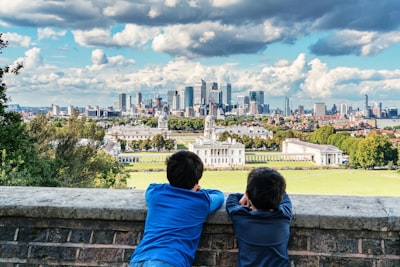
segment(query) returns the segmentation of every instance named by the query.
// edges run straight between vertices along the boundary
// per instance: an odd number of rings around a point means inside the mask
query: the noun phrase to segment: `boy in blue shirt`
[[[229,195],[226,202],[226,210],[232,220],[238,245],[238,266],[286,267],[290,266],[287,248],[290,235],[290,227],[292,216],[292,206],[291,201],[286,192],[286,183],[284,177],[278,172],[272,169],[264,167],[260,167],[252,170],[248,175],[246,193],[242,194],[238,193]]]
[[[170,156],[167,160],[167,177],[170,184],[150,184],[146,191],[145,196],[148,207],[147,217],[145,223],[144,235],[131,257],[129,267],[140,267],[179,266],[186,267],[191,266],[194,259],[202,231],[203,224],[209,215],[220,207],[224,201],[224,195],[220,190],[201,189],[199,181],[203,173],[203,164],[201,160],[195,153],[188,151],[180,151]]]

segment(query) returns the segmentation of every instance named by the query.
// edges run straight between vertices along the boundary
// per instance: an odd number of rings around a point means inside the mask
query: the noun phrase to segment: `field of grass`
[[[400,173],[393,170],[364,170],[342,169],[319,169],[317,170],[280,170],[279,172],[286,178],[287,184],[287,192],[291,194],[312,194],[335,195],[374,196],[400,196]],[[246,179],[248,171],[235,170],[237,171],[205,171],[203,177],[200,181],[200,185],[204,188],[216,188],[226,192],[243,192],[245,189]],[[132,172],[127,186],[138,189],[145,189],[151,183],[165,183],[167,180],[165,171],[156,172],[143,172]],[[162,168],[165,170],[165,164]]]

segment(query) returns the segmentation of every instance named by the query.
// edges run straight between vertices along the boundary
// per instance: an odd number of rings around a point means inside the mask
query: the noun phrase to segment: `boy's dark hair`
[[[278,172],[272,169],[265,167],[260,167],[252,170],[248,175],[246,192],[247,192],[249,198],[256,209],[267,210],[274,209],[278,208],[284,195],[286,188],[286,183],[284,177]]]
[[[192,152],[188,151],[178,151],[172,155],[166,160],[167,168],[167,177],[169,182],[172,186],[181,188],[186,189],[192,189],[198,182],[202,176],[204,167],[202,161],[199,156]]]

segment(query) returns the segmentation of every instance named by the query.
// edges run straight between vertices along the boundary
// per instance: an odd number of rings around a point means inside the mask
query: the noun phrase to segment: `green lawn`
[[[280,170],[287,182],[287,192],[291,194],[314,194],[337,195],[378,196],[400,196],[400,173],[392,170],[364,170],[342,169],[328,169],[326,170]],[[226,192],[243,192],[245,189],[246,177],[249,171],[205,171],[199,184],[204,188],[216,188]],[[131,177],[128,181],[128,186],[133,188],[142,189],[146,189],[149,183],[162,183],[167,182],[165,171],[158,172],[132,172]],[[166,169],[164,164],[163,169]]]

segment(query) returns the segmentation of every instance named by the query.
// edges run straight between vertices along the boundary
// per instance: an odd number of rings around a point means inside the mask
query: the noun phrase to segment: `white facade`
[[[322,116],[326,115],[326,107],[325,103],[314,103],[314,115],[317,116]]]
[[[247,136],[253,138],[257,137],[265,139],[269,138],[272,139],[273,137],[273,132],[259,126],[216,126],[214,118],[215,117],[208,115],[205,120],[204,131],[204,137],[215,140],[217,140],[222,133],[227,132],[231,135],[235,134],[240,137]]]
[[[208,115],[205,119],[204,136],[197,138],[195,143],[189,143],[189,151],[196,153],[200,157],[204,164],[204,165],[216,167],[226,167],[245,164],[245,147],[242,143],[237,143],[236,140],[229,139],[224,142],[216,141],[215,120],[213,116]]]
[[[338,165],[342,164],[343,151],[332,145],[322,145],[305,142],[301,141],[296,138],[289,138],[282,142],[282,154],[297,154],[302,153],[313,154],[312,159],[316,164],[321,165]]]
[[[159,116],[158,123],[158,128],[153,128],[148,126],[142,125],[136,126],[128,125],[118,126],[114,126],[107,130],[105,135],[105,139],[116,141],[119,139],[125,140],[129,142],[135,140],[139,140],[152,139],[156,135],[160,134],[166,139],[171,139],[172,132],[168,128],[168,124],[167,117],[165,113],[164,113]]]
[[[195,143],[189,143],[189,151],[196,153],[200,157],[204,164],[204,165],[216,167],[225,167],[245,164],[245,152],[244,145],[240,143],[236,143],[234,139],[233,141],[230,140],[223,142],[212,140],[202,137],[198,137]]]

